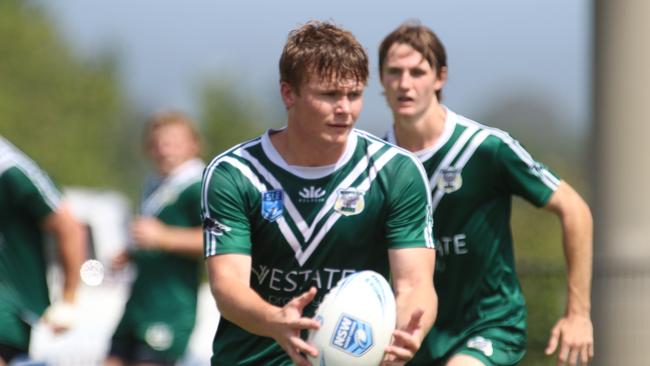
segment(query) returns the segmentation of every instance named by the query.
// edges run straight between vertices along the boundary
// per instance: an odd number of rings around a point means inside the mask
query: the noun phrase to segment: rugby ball
[[[317,309],[314,318],[321,323],[320,329],[309,331],[308,341],[320,351],[317,357],[308,357],[314,366],[376,366],[380,364],[383,358],[385,348],[390,343],[396,322],[396,309],[395,298],[390,286],[383,276],[373,271],[368,270],[355,273],[341,280],[325,297]]]

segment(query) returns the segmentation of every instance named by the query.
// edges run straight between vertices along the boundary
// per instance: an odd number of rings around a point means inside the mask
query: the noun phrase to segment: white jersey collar
[[[446,109],[446,116],[442,133],[434,145],[412,153],[422,162],[426,161],[430,158],[443,146],[448,142],[452,135],[456,125],[457,114],[452,111],[444,105],[441,106]],[[394,129],[394,124],[389,130],[387,134],[387,139],[389,143],[397,145]]]
[[[304,179],[320,179],[334,172],[338,169],[346,164],[352,157],[357,145],[357,132],[351,129],[346,146],[345,151],[336,163],[330,165],[313,167],[293,165],[288,164],[275,148],[270,139],[270,134],[281,130],[269,130],[262,135],[261,144],[264,152],[271,162],[294,175]]]

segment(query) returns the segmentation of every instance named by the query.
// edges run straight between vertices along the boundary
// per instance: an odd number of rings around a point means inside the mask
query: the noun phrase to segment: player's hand
[[[45,323],[51,327],[54,333],[58,334],[67,331],[75,324],[76,318],[76,308],[74,304],[64,301],[59,301],[49,306],[44,313],[42,318]]]
[[[271,321],[273,325],[272,336],[285,351],[296,366],[311,366],[311,363],[300,353],[304,353],[316,358],[318,354],[317,349],[308,343],[299,336],[302,329],[319,329],[320,323],[314,319],[303,317],[302,314],[304,309],[314,298],[317,292],[314,286],[310,290],[294,298],[276,313]]]
[[[420,321],[424,313],[422,309],[417,309],[412,313],[408,324],[403,329],[396,329],[393,333],[393,343],[385,348],[385,356],[381,366],[403,365],[408,361],[412,359],[415,354],[420,347],[423,338]]]
[[[558,360],[557,365],[576,365],[579,359],[581,366],[586,365],[592,359],[594,354],[593,343],[593,326],[591,320],[588,316],[571,315],[561,318],[552,329],[548,344],[544,354],[549,355],[553,354],[559,346]]]
[[[144,249],[151,249],[159,247],[161,242],[160,238],[163,234],[166,226],[158,219],[151,217],[138,217],[131,223],[130,232],[132,238],[137,246]]]
[[[123,269],[128,263],[131,259],[131,257],[128,251],[127,250],[123,250],[113,257],[111,261],[111,269],[117,271]]]

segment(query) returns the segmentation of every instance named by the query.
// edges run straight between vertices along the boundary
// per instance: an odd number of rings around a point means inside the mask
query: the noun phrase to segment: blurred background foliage
[[[137,197],[140,183],[147,170],[140,143],[143,124],[150,112],[143,112],[126,100],[119,76],[119,63],[111,53],[107,52],[90,61],[77,58],[56,30],[52,21],[36,6],[22,0],[2,0],[0,4],[0,99],[0,133],[11,141],[43,167],[60,186],[83,186],[101,189],[119,189],[133,199]],[[270,121],[262,121],[258,116],[261,110],[253,99],[240,97],[230,81],[212,80],[204,83],[201,90],[201,117],[197,123],[202,133],[204,148],[203,156],[208,161],[218,153],[235,144],[259,134],[264,128],[259,126],[277,123],[277,115]]]
[[[127,101],[120,84],[118,60],[108,52],[91,61],[77,58],[58,34],[53,23],[39,8],[19,0],[2,0],[0,6],[0,134],[6,137],[40,164],[61,186],[82,186],[101,189],[116,189],[135,199],[142,178],[147,170],[140,147],[142,124],[148,115]],[[515,199],[512,222],[518,270],[526,296],[529,312],[529,351],[522,365],[555,365],[554,358],[543,357],[543,353],[551,327],[563,312],[566,295],[566,280],[559,222],[554,216],[533,207],[520,199]],[[562,126],[570,122],[560,120],[553,107],[522,92],[506,100],[495,102],[491,109],[471,118],[507,131],[516,138],[539,160],[545,163],[577,189],[585,198],[589,198],[584,170],[586,139],[566,133]],[[260,134],[265,128],[281,126],[283,119],[278,109],[263,108],[264,103],[237,88],[232,79],[209,79],[200,88],[200,113],[198,122],[203,138],[203,156],[207,161],[229,147]],[[462,114],[462,106],[451,106],[457,109]]]

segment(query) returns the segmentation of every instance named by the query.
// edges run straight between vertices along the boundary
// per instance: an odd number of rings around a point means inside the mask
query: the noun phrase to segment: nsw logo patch
[[[348,188],[337,191],[337,198],[334,206],[334,210],[339,213],[345,216],[357,215],[362,212],[365,206],[364,192],[360,191],[355,188]]]
[[[373,340],[372,327],[367,323],[352,317],[345,314],[342,314],[336,325],[333,336],[330,343],[333,347],[338,348],[347,353],[353,356],[358,357],[367,352],[373,345]]]
[[[270,190],[272,191],[263,192],[262,196],[261,211],[262,217],[267,220],[273,222],[282,215],[284,211],[283,192],[282,190]]]

